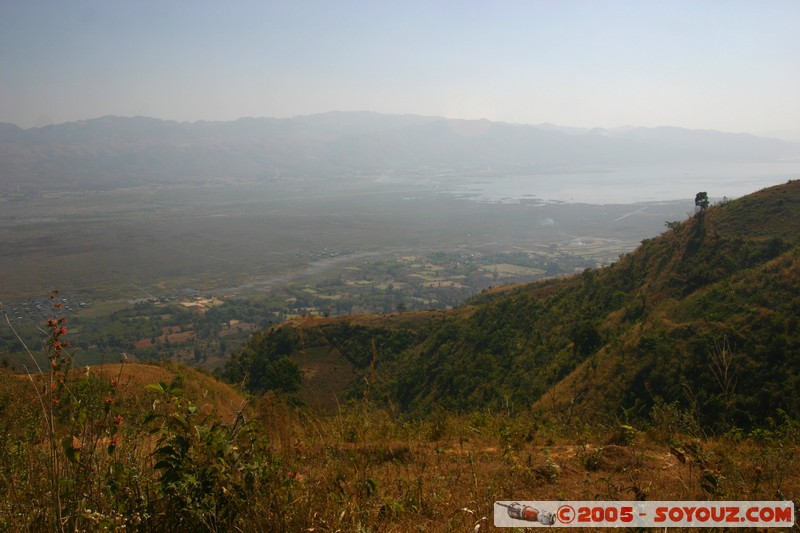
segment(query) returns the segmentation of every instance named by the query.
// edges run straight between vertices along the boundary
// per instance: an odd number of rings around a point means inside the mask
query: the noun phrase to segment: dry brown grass
[[[436,531],[492,531],[494,501],[502,500],[774,500],[782,498],[800,500],[800,443],[775,432],[740,440],[729,437],[701,440],[665,431],[666,426],[646,431],[621,432],[619,428],[545,422],[528,412],[457,415],[439,410],[423,420],[407,420],[365,402],[350,403],[330,417],[292,406],[279,397],[269,393],[253,402],[251,413],[259,427],[257,435],[269,443],[273,493],[251,497],[253,509],[269,509],[269,513],[247,515],[250,531]],[[119,394],[137,400],[148,384],[180,380],[186,396],[228,422],[245,399],[230,388],[190,368],[177,365],[158,366],[126,363],[89,368],[89,372],[105,380],[119,379]],[[120,448],[146,467],[154,439],[143,432],[131,432]],[[123,403],[133,409],[136,402]]]
[[[119,379],[120,390],[123,399],[132,396],[137,397],[142,395],[148,384],[170,383],[178,377],[182,378],[184,390],[189,398],[193,398],[201,412],[205,414],[215,413],[221,422],[231,422],[246,403],[245,398],[231,387],[210,376],[189,367],[174,364],[152,365],[133,363],[119,363],[89,367],[89,372],[104,380]]]
[[[580,437],[571,428],[537,427],[534,422],[503,417],[438,415],[427,421],[403,421],[394,419],[385,411],[354,404],[333,417],[321,418],[288,408],[272,396],[259,405],[259,415],[266,423],[276,454],[289,473],[293,503],[290,510],[292,527],[327,531],[471,531],[480,524],[479,532],[492,529],[494,500],[751,500],[800,499],[800,462],[793,460],[799,450],[797,442],[770,448],[751,441],[736,442],[730,438],[702,441],[676,436],[680,444],[671,447],[653,434],[637,433],[630,445],[614,444],[616,431],[592,430]]]

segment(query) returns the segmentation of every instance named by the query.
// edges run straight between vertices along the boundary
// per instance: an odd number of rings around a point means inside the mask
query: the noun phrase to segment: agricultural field
[[[636,205],[592,205],[536,202],[492,203],[458,197],[421,180],[385,181],[364,178],[276,179],[259,182],[213,180],[201,185],[155,185],[127,189],[5,197],[0,225],[0,299],[11,323],[28,343],[38,344],[38,327],[53,313],[47,299],[50,289],[61,288],[59,315],[67,316],[86,362],[117,360],[121,354],[147,360],[167,357],[212,367],[222,363],[225,351],[236,348],[255,329],[305,314],[329,315],[452,307],[490,286],[566,274],[607,264],[664,229],[664,221],[683,218],[688,202],[670,202]],[[20,344],[6,324],[0,330],[0,354],[13,366],[22,353]],[[230,320],[247,325],[232,329]]]

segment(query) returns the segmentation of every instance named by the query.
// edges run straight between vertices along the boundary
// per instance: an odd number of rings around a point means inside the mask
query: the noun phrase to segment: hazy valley
[[[496,498],[603,499],[797,499],[798,249],[800,194],[796,144],[744,136],[666,128],[599,131],[345,113],[295,119],[182,124],[146,119],[107,118],[32,130],[1,130],[0,298],[7,321],[0,332],[0,404],[5,424],[0,482],[9,495],[0,512],[0,526],[45,530],[57,522],[97,527],[119,524],[145,531],[167,528],[285,530],[481,530]],[[32,476],[37,460],[49,455],[48,476]],[[693,197],[704,190],[711,198],[707,206]]]
[[[663,232],[665,221],[680,220],[692,211],[695,189],[709,190],[712,198],[734,197],[784,180],[798,169],[798,145],[749,136],[672,128],[589,130],[364,113],[333,113],[290,119],[246,119],[225,123],[180,123],[144,118],[111,117],[25,130],[7,124],[0,133],[1,164],[0,269],[3,299],[31,341],[43,312],[34,305],[53,287],[63,288],[75,304],[66,309],[90,325],[74,330],[87,362],[103,360],[122,350],[145,359],[170,355],[194,359],[197,351],[219,364],[220,348],[216,333],[200,343],[192,334],[165,350],[142,350],[148,338],[153,349],[173,331],[203,329],[201,317],[180,314],[130,332],[115,324],[100,326],[112,312],[121,311],[128,320],[172,313],[154,307],[142,315],[131,311],[133,303],[191,306],[200,297],[227,302],[221,316],[246,323],[242,332],[300,314],[341,314],[452,307],[489,286],[575,272],[612,262],[647,238]],[[9,355],[19,348],[7,330],[3,341]]]

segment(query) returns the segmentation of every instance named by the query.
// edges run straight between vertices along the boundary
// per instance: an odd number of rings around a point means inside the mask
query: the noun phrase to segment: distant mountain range
[[[535,126],[475,120],[462,120],[406,115],[385,115],[368,112],[335,112],[283,119],[269,118],[245,118],[228,122],[178,122],[142,117],[120,117],[114,116],[28,129],[0,122],[0,192],[21,192],[45,189],[110,188],[176,180],[199,180],[224,177],[265,179],[277,176],[334,176],[377,173],[535,172],[562,169],[604,168],[614,166],[698,162],[767,162],[800,157],[800,143],[713,131],[662,127],[655,128],[579,129],[546,124]]]

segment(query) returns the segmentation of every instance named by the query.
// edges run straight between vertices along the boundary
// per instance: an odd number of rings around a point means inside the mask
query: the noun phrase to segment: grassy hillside
[[[32,377],[0,373],[0,531],[485,531],[491,529],[494,500],[791,500],[800,502],[800,426],[797,401],[798,354],[800,182],[794,182],[698,213],[610,267],[567,278],[488,291],[454,311],[298,319],[256,335],[226,366],[224,376],[256,393],[248,398],[208,376],[182,366],[116,365],[73,369],[67,329],[62,318],[49,320],[45,347],[46,371]],[[297,406],[298,400],[329,412]]]
[[[800,272],[798,268],[800,235],[800,182],[788,183],[700,213],[659,238],[648,241],[614,267],[598,273],[596,282],[609,286],[624,286],[625,279],[633,282],[623,289],[626,303],[599,318],[597,328],[604,342],[556,387],[555,405],[584,407],[588,413],[632,411],[636,414],[646,414],[658,397],[691,411],[705,428],[718,430],[765,425],[780,408],[797,418],[800,406],[795,394],[800,376],[800,337],[796,318],[800,309]]]
[[[557,417],[590,417],[597,414],[644,418],[661,401],[690,413],[707,432],[762,426],[781,409],[796,418],[800,412],[800,400],[795,393],[800,382],[800,335],[796,326],[800,308],[800,182],[795,181],[703,210],[683,222],[673,222],[662,236],[642,242],[642,246],[610,267],[567,278],[487,292],[450,313],[419,313],[404,321],[397,316],[297,321],[258,336],[226,369],[228,379],[244,380],[253,391],[271,387],[256,377],[267,361],[301,362],[313,374],[310,353],[328,358],[329,365],[347,361],[350,380],[337,379],[336,393],[359,397],[366,393],[405,413],[425,414],[435,407],[462,411],[534,406]],[[301,379],[293,386],[303,391]]]
[[[53,321],[47,349],[49,371],[33,375],[15,375],[7,370],[0,371],[0,488],[4,495],[0,510],[0,531],[147,531],[229,529],[236,513],[244,513],[244,490],[258,491],[259,484],[246,477],[259,469],[269,471],[266,442],[254,444],[253,428],[247,421],[253,411],[247,401],[229,386],[190,368],[173,364],[159,365],[120,364],[70,369],[71,358],[60,322]]]
[[[200,414],[197,405],[212,394],[204,389],[207,377],[181,367],[125,367],[119,379],[98,371],[79,371],[69,382],[68,393],[51,396],[60,402],[42,411],[29,380],[0,371],[0,479],[0,531],[365,531],[491,531],[494,500],[631,500],[769,500],[800,497],[797,423],[785,420],[744,440],[738,436],[700,440],[676,428],[674,413],[664,405],[647,433],[623,427],[601,432],[582,426],[547,422],[528,409],[457,414],[438,409],[423,419],[410,420],[367,400],[342,404],[334,416],[319,417],[312,411],[289,406],[272,392],[252,402],[243,417],[223,421]],[[151,379],[172,378],[171,383],[140,385]],[[198,380],[200,395],[189,394],[191,380]],[[52,436],[42,412],[54,415]],[[226,404],[237,395],[229,392],[217,405]]]

